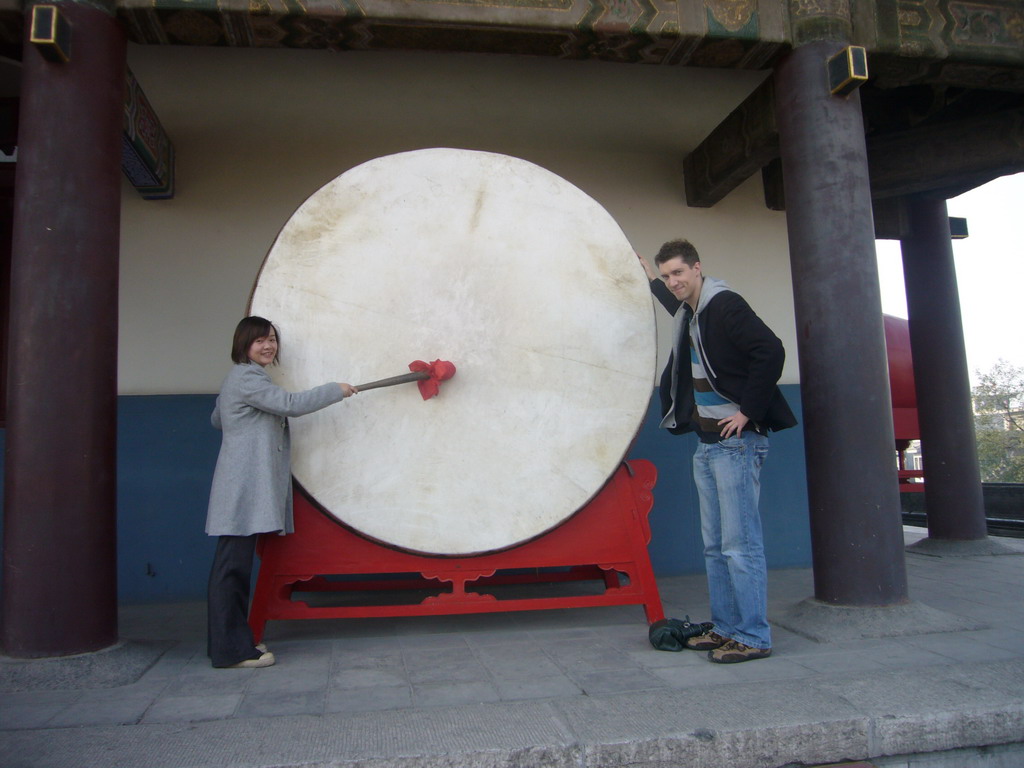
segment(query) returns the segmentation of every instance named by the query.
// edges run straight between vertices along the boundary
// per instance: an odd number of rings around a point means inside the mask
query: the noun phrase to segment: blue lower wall
[[[215,541],[204,533],[210,485],[220,445],[220,432],[211,427],[210,418],[215,400],[214,395],[185,395],[181,396],[127,396],[118,398],[118,573],[119,597],[122,602],[150,602],[205,598],[206,584]]]
[[[209,489],[221,437],[208,423],[214,400],[213,395],[182,395],[178,396],[125,396],[119,398],[118,461],[118,573],[120,601],[127,603],[203,599],[214,542],[203,533]],[[656,396],[654,402],[628,457],[653,460],[659,473],[650,520],[652,529],[651,556],[655,572],[663,576],[703,571],[698,500],[690,469],[695,437],[673,436],[658,427]],[[810,550],[802,430],[798,428],[771,435],[771,451],[762,474],[761,508],[769,568],[810,567]],[[782,388],[798,419],[800,415],[799,387],[793,385]]]
[[[645,458],[654,462],[658,469],[658,479],[654,491],[655,502],[650,516],[652,539],[649,550],[656,575],[666,575],[700,572],[704,570],[697,491],[692,478],[692,457],[698,440],[691,434],[675,436],[659,428],[658,396],[656,391],[652,403],[629,458]],[[770,435],[770,451],[761,476],[761,512],[768,568],[811,567],[811,555],[803,433],[801,426]],[[802,421],[799,386],[790,385],[780,387],[798,420]]]

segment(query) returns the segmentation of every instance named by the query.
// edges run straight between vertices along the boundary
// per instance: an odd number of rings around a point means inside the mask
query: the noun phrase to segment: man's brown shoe
[[[734,640],[730,640],[717,648],[708,652],[708,658],[711,662],[720,663],[736,663],[768,657],[772,652],[770,648],[762,649],[749,646]]]
[[[730,640],[713,631],[709,631],[687,639],[684,644],[686,648],[699,651],[711,651],[724,645]]]

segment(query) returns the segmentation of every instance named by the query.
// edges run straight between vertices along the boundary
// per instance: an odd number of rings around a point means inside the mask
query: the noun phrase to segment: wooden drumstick
[[[440,381],[445,381],[453,376],[456,371],[455,365],[448,361],[436,360],[431,363],[427,363],[418,360],[410,363],[409,368],[413,372],[358,385],[356,389],[361,391],[374,388],[390,386],[417,381],[420,392],[424,400],[430,399],[439,393]]]
[[[431,375],[429,371],[419,371],[382,379],[367,383],[356,385],[356,389],[363,391],[376,388],[385,387],[422,380],[429,379]]]

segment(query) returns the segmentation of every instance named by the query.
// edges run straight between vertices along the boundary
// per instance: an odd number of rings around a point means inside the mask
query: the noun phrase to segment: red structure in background
[[[920,440],[920,435],[908,320],[888,315],[883,315],[895,438],[898,461],[898,471],[900,491],[920,492],[924,491],[923,470],[906,469],[904,453],[912,440]]]
[[[642,605],[649,623],[665,618],[647,548],[651,535],[648,519],[657,472],[652,462],[635,459],[622,464],[595,497],[565,522],[538,538],[506,550],[473,556],[448,557],[416,554],[387,547],[355,533],[316,508],[297,488],[294,494],[295,533],[287,536],[264,535],[258,544],[261,562],[249,620],[257,643],[262,639],[266,621],[279,619],[354,618],[453,614],[636,604]],[[572,595],[559,594],[543,585],[591,581],[599,588]],[[534,596],[519,594],[503,597],[488,592],[490,586],[533,586]],[[293,597],[293,593],[334,593],[334,606]]]

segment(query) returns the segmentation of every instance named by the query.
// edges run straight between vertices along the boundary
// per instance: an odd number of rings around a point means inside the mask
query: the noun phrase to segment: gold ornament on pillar
[[[865,48],[851,45],[845,47],[828,60],[827,65],[830,92],[837,96],[847,96],[868,80],[868,68]]]
[[[65,63],[70,60],[71,28],[70,24],[54,5],[37,5],[32,8],[30,35],[30,43],[36,47],[44,58],[52,62]]]

